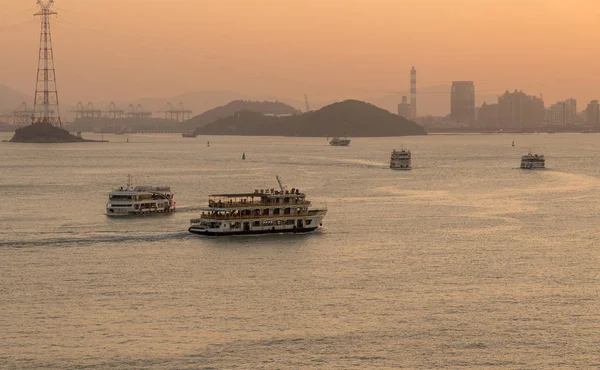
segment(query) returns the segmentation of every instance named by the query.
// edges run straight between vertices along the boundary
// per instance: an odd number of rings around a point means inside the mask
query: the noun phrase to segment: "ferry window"
[[[269,209],[264,209],[263,211],[263,215],[269,215]]]
[[[287,196],[284,200],[285,203],[289,203],[290,202],[290,198],[288,197]]]
[[[280,214],[280,210],[279,208],[275,208],[273,213],[274,215],[278,215]]]
[[[253,226],[260,226],[260,221],[254,221]]]
[[[285,223],[287,225],[292,225],[294,224],[294,220],[290,219],[288,220],[286,220]]]
[[[291,214],[291,210],[290,208],[286,208],[284,211],[284,214],[288,215]]]
[[[310,225],[312,222],[312,220],[310,219],[306,221],[306,225]]]

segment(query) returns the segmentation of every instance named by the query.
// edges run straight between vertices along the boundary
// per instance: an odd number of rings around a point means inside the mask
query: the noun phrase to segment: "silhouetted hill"
[[[355,100],[347,100],[342,102],[331,104],[317,111],[283,117],[265,116],[259,113],[246,111],[239,112],[230,117],[222,118],[196,130],[197,134],[212,135],[249,135],[272,136],[303,136],[308,137],[341,136],[368,137],[418,135],[423,135],[427,134],[424,128],[413,122],[368,103]]]
[[[52,125],[48,123],[36,123],[20,128],[18,128],[10,142],[29,143],[52,143],[75,142],[90,142],[93,140],[86,140],[78,136],[71,135],[68,131]]]
[[[259,101],[236,100],[228,103],[228,104],[211,109],[182,123],[183,130],[192,130],[201,127],[203,127],[221,118],[229,117],[241,111],[256,112],[265,115],[269,114],[278,115],[289,115],[301,113],[298,110],[291,106],[281,102]]]
[[[16,90],[4,85],[0,85],[0,115],[4,113],[9,113],[19,107],[19,106],[25,100],[31,107],[33,99],[29,96]]]

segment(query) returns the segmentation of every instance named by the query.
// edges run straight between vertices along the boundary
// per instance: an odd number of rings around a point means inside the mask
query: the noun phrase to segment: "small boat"
[[[522,156],[521,164],[520,168],[523,169],[541,169],[545,168],[545,159],[543,155],[533,154],[530,152],[526,155]]]
[[[244,152],[242,156],[242,160],[245,160],[246,159],[245,152]]]
[[[512,143],[512,147],[516,146],[515,145],[513,140]]]
[[[335,137],[328,143],[332,146],[349,146],[349,145],[351,141],[350,139],[344,138]]]
[[[203,208],[200,218],[190,220],[191,224],[188,230],[190,233],[209,236],[247,235],[254,234],[285,233],[303,233],[313,231],[322,226],[322,220],[327,212],[327,207],[313,207],[311,202],[306,199],[306,195],[296,188],[288,190],[277,175],[279,190],[271,189],[257,189],[250,193],[216,194],[209,196],[208,207]]]
[[[126,186],[122,186],[110,192],[108,202],[106,206],[106,215],[110,217],[145,215],[153,214],[170,213],[176,211],[174,196],[169,186],[132,186],[132,175],[128,175],[128,182]]]
[[[207,141],[207,147],[210,147],[210,141]]]
[[[394,150],[391,154],[390,168],[396,170],[411,170],[411,152],[403,149],[399,151]]]
[[[193,138],[197,137],[197,135],[195,131],[189,131],[191,132],[182,133],[182,137],[187,138]]]

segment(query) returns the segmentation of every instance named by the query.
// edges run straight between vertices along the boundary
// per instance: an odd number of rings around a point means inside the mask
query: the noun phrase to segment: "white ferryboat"
[[[106,215],[110,217],[143,215],[174,212],[176,209],[174,196],[169,186],[132,186],[131,174],[126,185],[114,190],[109,193],[109,199],[106,208]]]
[[[394,150],[391,154],[390,168],[396,170],[411,170],[411,152],[403,149],[399,151]]]
[[[322,226],[322,220],[327,212],[327,207],[312,207],[311,202],[306,199],[306,195],[296,188],[288,190],[282,184],[278,176],[279,190],[271,189],[258,189],[251,193],[227,194],[220,194],[210,195],[208,207],[203,208],[200,218],[190,220],[191,225],[188,231],[195,234],[214,236],[243,235],[277,233],[303,233],[313,231]]]
[[[520,169],[541,169],[545,168],[545,159],[543,155],[533,154],[530,152],[526,155],[522,156]]]
[[[335,137],[328,143],[332,146],[347,146],[349,145],[351,140],[346,138],[343,138]]]

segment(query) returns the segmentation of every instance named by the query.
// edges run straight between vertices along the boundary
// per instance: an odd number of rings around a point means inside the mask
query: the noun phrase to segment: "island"
[[[46,122],[39,122],[17,129],[13,137],[9,142],[20,143],[60,143],[83,142],[100,142],[102,141],[91,140],[87,140],[78,135],[73,135],[63,129]]]
[[[195,133],[199,135],[285,136],[320,137],[346,136],[361,137],[384,137],[418,135],[427,135],[426,130],[421,126],[402,117],[368,103],[356,100],[347,100],[326,106],[319,110],[283,116],[271,115],[265,115],[257,112],[244,110],[238,112],[231,116],[219,119],[202,127],[197,127]]]

